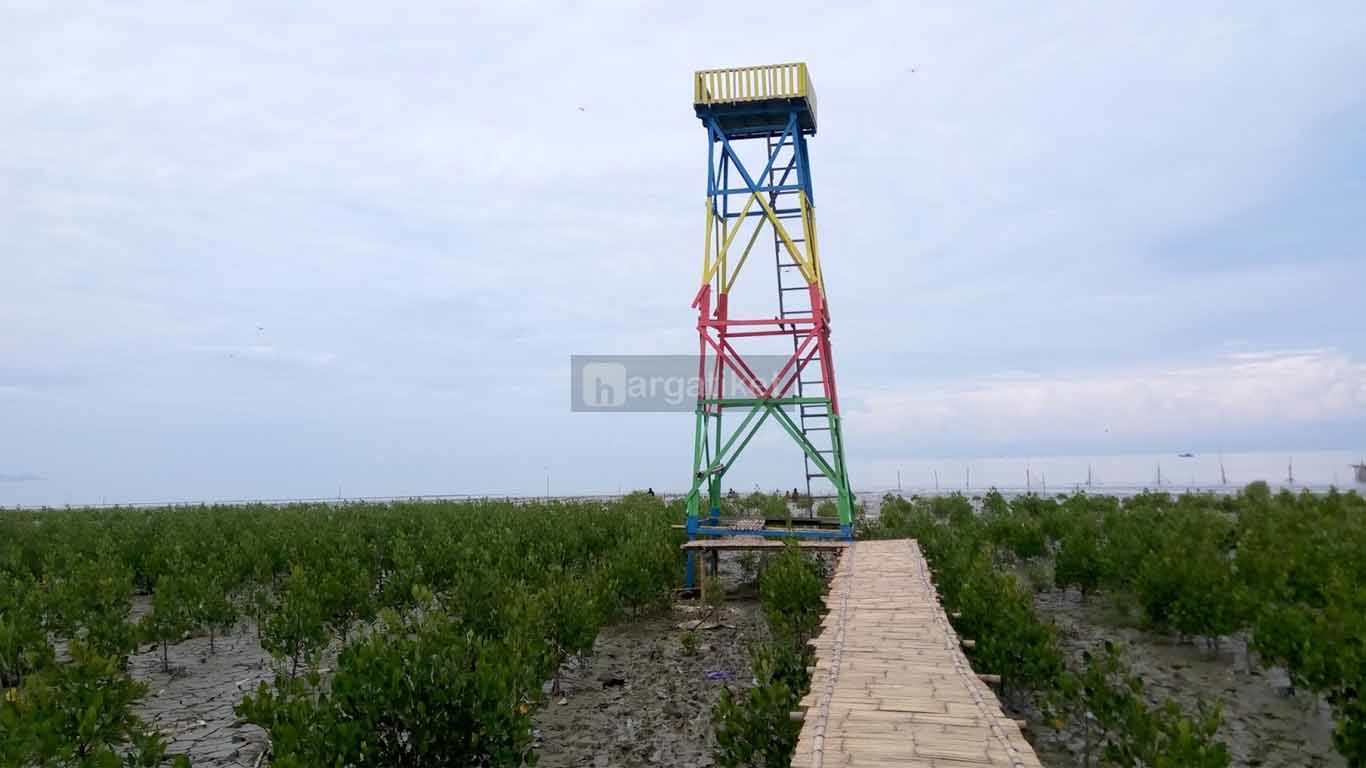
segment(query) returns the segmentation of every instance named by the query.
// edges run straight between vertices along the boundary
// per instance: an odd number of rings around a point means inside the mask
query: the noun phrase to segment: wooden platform
[[[850,541],[839,539],[799,539],[767,538],[760,536],[735,535],[716,538],[690,540],[681,546],[686,551],[695,550],[702,551],[782,549],[788,541],[796,541],[800,548],[806,550],[843,550],[852,545]]]
[[[811,689],[801,703],[806,715],[791,765],[795,768],[838,768],[870,766],[898,766],[906,768],[973,768],[977,767],[1040,768],[1041,764],[1014,721],[1004,715],[992,690],[975,675],[939,602],[917,543],[911,540],[856,542],[842,553],[826,599],[828,611],[821,634],[813,643],[818,655]]]

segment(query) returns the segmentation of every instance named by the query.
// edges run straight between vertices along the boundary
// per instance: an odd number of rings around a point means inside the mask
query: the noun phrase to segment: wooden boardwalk
[[[971,669],[932,585],[925,559],[913,540],[859,541],[842,553],[826,599],[828,610],[823,630],[815,642],[817,661],[810,691],[801,703],[805,716],[792,763],[795,768],[837,768],[871,766],[899,766],[911,768],[1041,767],[1039,760],[1013,720],[1004,715],[993,692]]]

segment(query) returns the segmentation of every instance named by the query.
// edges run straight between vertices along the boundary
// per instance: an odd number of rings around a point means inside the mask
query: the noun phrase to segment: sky
[[[569,355],[693,352],[707,139],[690,106],[694,69],[805,60],[819,97],[820,132],[809,141],[851,477],[856,488],[891,485],[898,462],[963,456],[1044,456],[1176,451],[1366,450],[1366,334],[1361,333],[1366,254],[1366,15],[1360,3],[785,3],[781,12],[762,4],[245,2],[0,2],[0,347],[0,504],[470,493],[576,493],[687,488],[693,424],[691,415],[571,413]],[[792,487],[802,462],[783,434],[762,434],[733,471],[736,486]]]

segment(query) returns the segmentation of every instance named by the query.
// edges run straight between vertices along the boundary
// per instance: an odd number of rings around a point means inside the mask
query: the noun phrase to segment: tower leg
[[[853,527],[852,524],[854,505],[852,494],[846,486],[839,489],[837,501],[837,507],[841,521],[841,530],[847,537],[852,538]]]
[[[714,526],[720,524],[721,488],[723,473],[719,473],[711,477],[709,484],[709,519],[708,524]]]
[[[689,542],[696,539],[699,525],[698,511],[699,495],[696,486],[689,495],[687,504],[688,514],[686,526],[686,530]],[[685,560],[684,588],[690,590],[696,588],[696,554],[694,550],[686,550]]]

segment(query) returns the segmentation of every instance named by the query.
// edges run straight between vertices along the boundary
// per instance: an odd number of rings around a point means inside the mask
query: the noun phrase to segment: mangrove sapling
[[[70,643],[70,661],[48,667],[26,679],[21,687],[0,698],[0,764],[20,766],[127,766],[131,768],[149,768],[163,764],[167,756],[165,740],[132,712],[132,705],[147,692],[147,685],[132,681],[122,669],[118,659],[100,655],[80,639]],[[188,762],[181,756],[173,764],[188,767]]]
[[[6,690],[22,686],[25,677],[54,663],[55,655],[43,622],[44,612],[43,593],[31,575],[25,572],[14,575],[0,573],[0,689]]]
[[[813,661],[813,653],[806,643],[818,629],[823,611],[824,582],[818,564],[793,545],[786,547],[765,570],[760,586],[762,608],[774,640],[752,649],[752,667],[755,679],[755,686],[741,693],[726,687],[711,714],[717,741],[715,756],[717,764],[724,767],[776,768],[790,764],[800,728],[789,716],[811,683],[807,668]]]
[[[140,629],[144,637],[157,643],[160,651],[163,673],[171,674],[168,651],[170,644],[181,641],[195,626],[195,611],[199,596],[193,578],[178,574],[164,574],[157,580],[153,596],[151,612],[144,616],[140,624]]]
[[[1218,707],[1208,708],[1201,703],[1194,718],[1188,715],[1170,698],[1157,707],[1146,702],[1142,680],[1131,674],[1116,645],[1106,641],[1099,654],[1084,653],[1084,668],[1079,675],[1069,675],[1062,688],[1074,701],[1074,716],[1082,720],[1085,740],[1084,765],[1091,766],[1093,755],[1102,758],[1103,764],[1121,766],[1147,766],[1167,768],[1225,768],[1231,762],[1227,747],[1215,737],[1221,720]]]
[[[315,672],[303,678],[278,677],[273,687],[262,683],[254,694],[246,696],[236,710],[244,719],[265,729],[271,737],[276,761],[292,765],[340,764],[359,766],[429,765],[436,766],[522,766],[533,760],[530,698],[538,685],[542,649],[519,632],[500,639],[475,636],[433,602],[403,617],[389,608],[382,612],[378,627],[342,650],[330,682],[324,688]]]
[[[297,676],[301,663],[312,664],[328,641],[326,618],[318,585],[309,572],[298,564],[291,568],[281,593],[277,595],[266,618],[262,641],[262,646],[278,660],[288,663],[290,678]]]
[[[82,640],[96,653],[115,659],[121,666],[126,663],[126,656],[137,646],[135,629],[128,619],[134,582],[132,571],[117,559],[117,555],[105,544],[94,557],[77,560],[68,564],[49,582],[47,600],[48,628],[66,638]]]
[[[215,639],[217,635],[226,634],[237,624],[240,616],[239,606],[233,598],[229,572],[220,567],[216,568],[212,567],[199,582],[202,590],[195,612],[196,625],[208,632],[210,653],[216,653]]]

